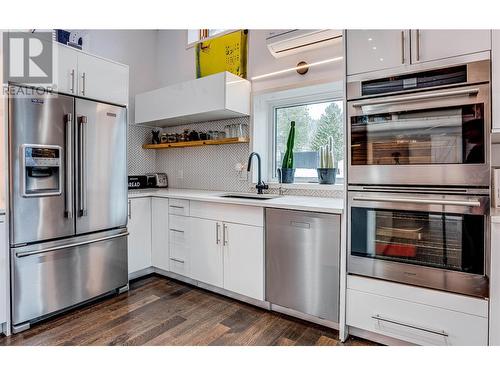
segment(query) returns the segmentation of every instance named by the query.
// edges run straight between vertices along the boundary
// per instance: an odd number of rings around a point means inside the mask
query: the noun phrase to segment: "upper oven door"
[[[353,101],[349,102],[348,109],[349,122],[348,133],[349,150],[348,154],[349,184],[402,185],[422,185],[489,186],[489,165],[490,87],[488,83],[472,86]]]

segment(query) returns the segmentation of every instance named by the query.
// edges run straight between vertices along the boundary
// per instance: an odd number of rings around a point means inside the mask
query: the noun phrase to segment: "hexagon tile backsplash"
[[[242,179],[239,172],[235,169],[236,164],[240,163],[246,166],[249,153],[249,144],[235,144],[160,150],[143,149],[141,145],[151,142],[151,128],[137,125],[130,125],[128,135],[128,175],[133,175],[157,172],[164,172],[168,174],[169,187],[177,188],[230,191],[254,191],[254,184]],[[197,123],[180,126],[165,128],[164,132],[171,133],[179,133],[187,129],[199,131],[217,130],[222,131],[226,125],[238,123],[249,124],[249,117]],[[285,194],[330,197],[342,197],[342,191],[334,191],[299,189],[288,189]],[[277,193],[277,189],[270,189],[269,193]],[[246,172],[241,173],[246,177]]]

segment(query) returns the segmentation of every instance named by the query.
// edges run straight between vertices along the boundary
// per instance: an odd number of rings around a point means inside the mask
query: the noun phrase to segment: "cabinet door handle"
[[[445,337],[446,337],[450,336],[443,330],[438,330],[422,327],[407,323],[401,322],[391,319],[383,317],[378,314],[375,315],[371,317],[374,319],[380,322],[381,321],[390,323],[410,328],[430,333]]]
[[[228,228],[226,224],[223,224],[223,244],[224,246],[228,244],[228,237],[227,228]]]
[[[183,209],[185,207],[181,206],[170,205],[171,208],[179,209]]]
[[[86,74],[84,71],[82,74],[82,96],[85,96],[86,84]]]
[[[131,200],[128,200],[128,215],[129,221],[132,217],[132,213]]]
[[[175,229],[171,229],[169,230],[175,232],[180,233],[184,233],[184,231],[182,230]]]
[[[417,29],[416,32],[416,61],[418,62],[420,59],[420,29]]]
[[[170,260],[180,263],[183,263],[181,264],[185,263],[185,261],[177,258],[171,257],[170,256]]]
[[[401,44],[402,60],[402,64],[406,63],[405,62],[405,41],[404,34],[405,34],[404,30],[402,31],[401,32]]]
[[[75,85],[75,71],[73,68],[71,71],[71,87],[70,89],[71,93],[74,93]]]
[[[220,225],[218,221],[216,224],[216,244],[219,245],[220,243],[219,233]]]

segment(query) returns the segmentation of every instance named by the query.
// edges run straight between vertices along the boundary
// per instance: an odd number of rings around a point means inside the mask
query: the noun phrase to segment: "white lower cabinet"
[[[157,268],[161,269],[165,271],[169,271],[169,238],[168,234],[169,225],[168,221],[169,217],[169,202],[168,198],[161,198],[153,197],[151,203],[151,211],[152,209],[151,218],[152,222],[151,239],[152,265]]]
[[[175,215],[170,214],[169,217],[169,263],[170,271],[180,275],[188,277],[190,270],[190,245],[189,241],[190,237],[189,217],[185,216]]]
[[[223,223],[223,240],[225,241],[224,250],[224,288],[231,291],[259,300],[264,300],[264,231],[263,227],[259,227],[230,223]]]
[[[190,277],[196,280],[219,287],[223,288],[223,250],[221,246],[221,236],[222,224],[217,221],[197,218],[190,218],[190,230],[193,235],[190,240]]]
[[[381,281],[353,276],[348,276],[348,286],[346,298],[346,321],[347,325],[378,334],[420,345],[488,345],[488,304],[486,300]]]
[[[192,236],[190,240],[190,277],[201,282],[222,288],[249,297],[260,300],[264,300],[264,233],[262,227],[196,218],[191,218],[190,225]]]
[[[6,232],[5,216],[0,214],[0,333],[2,332],[1,327],[3,322],[4,324],[7,320],[7,273],[8,267],[6,243]]]
[[[500,255],[498,251],[500,246],[500,217],[495,216],[491,218],[491,258],[490,262],[492,271],[490,277],[490,309],[489,313],[490,321],[489,345],[500,346],[500,269]]]
[[[147,268],[152,265],[151,252],[151,211],[151,198],[148,197],[144,198],[135,198],[129,199],[128,216],[129,214],[128,227],[129,234],[128,239],[128,271],[129,275],[133,273]]]

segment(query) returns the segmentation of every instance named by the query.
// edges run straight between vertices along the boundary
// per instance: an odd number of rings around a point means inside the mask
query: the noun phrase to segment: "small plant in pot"
[[[294,183],[294,176],[295,172],[294,163],[293,151],[295,134],[295,121],[291,121],[290,129],[287,142],[287,147],[283,159],[282,164],[282,168],[277,170],[280,178],[281,183]]]
[[[335,168],[335,162],[333,148],[333,137],[329,137],[328,144],[320,147],[319,156],[319,168],[317,168],[318,180],[319,184],[335,184],[337,171],[337,168]]]

